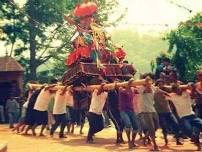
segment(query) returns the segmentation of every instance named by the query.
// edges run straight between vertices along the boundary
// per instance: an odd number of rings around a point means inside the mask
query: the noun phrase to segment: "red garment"
[[[76,62],[76,61],[82,57],[87,58],[91,57],[90,56],[90,51],[88,47],[80,47],[78,48],[73,50],[68,56],[65,62],[67,66],[68,65],[71,65]]]
[[[66,65],[70,65],[74,63],[76,59],[76,55],[74,51],[72,52],[68,55],[66,60],[65,63]]]
[[[83,3],[76,6],[74,10],[74,15],[77,17],[82,17],[91,15],[97,11],[97,5],[93,2],[86,2],[88,3]]]
[[[77,50],[77,51],[79,55],[79,57],[83,57],[88,58],[90,57],[90,51],[88,47],[79,47]]]
[[[126,55],[125,51],[121,48],[118,48],[115,52],[116,57],[119,59],[124,59]]]

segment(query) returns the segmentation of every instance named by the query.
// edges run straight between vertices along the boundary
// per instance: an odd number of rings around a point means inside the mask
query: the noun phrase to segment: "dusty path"
[[[57,134],[52,138],[48,137],[50,136],[45,137],[41,137],[37,136],[38,137],[20,135],[15,133],[13,133],[9,130],[7,125],[0,125],[0,142],[5,140],[8,144],[8,152],[124,152],[128,151],[143,152],[148,152],[151,147],[145,147],[144,148],[140,142],[137,143],[141,146],[137,149],[133,150],[128,150],[127,145],[128,144],[123,144],[118,146],[115,144],[115,131],[112,127],[104,130],[96,135],[95,138],[95,144],[87,144],[85,143],[85,139],[88,127],[84,128],[85,135],[79,135],[79,130],[77,127],[75,130],[75,134],[73,135],[66,135],[69,137],[63,140],[59,139]],[[163,146],[164,144],[163,140],[160,133],[158,133],[157,138],[158,143],[162,152],[174,152],[172,151],[179,152],[191,152],[195,151],[196,147],[187,140],[184,141],[184,145],[182,146],[176,146],[174,140],[170,135],[169,140],[169,145],[167,148]],[[124,139],[126,140],[126,138],[124,135]]]

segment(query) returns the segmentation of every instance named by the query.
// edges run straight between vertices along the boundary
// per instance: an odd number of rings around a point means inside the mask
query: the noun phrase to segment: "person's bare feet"
[[[40,132],[39,136],[47,136],[45,134],[41,133]]]
[[[17,131],[18,135],[20,132],[18,128]]]
[[[140,147],[134,143],[132,143],[132,146],[135,148]]]
[[[197,148],[197,151],[201,151],[202,150],[201,147],[200,143],[198,143],[196,144]]]
[[[86,143],[91,144],[95,143],[93,142],[93,138],[90,138],[86,140]]]
[[[132,142],[129,142],[128,144],[128,148],[131,149],[135,148],[134,147]]]
[[[26,135],[24,136],[30,135],[26,132],[21,134],[24,135]]]
[[[67,136],[63,135],[59,135],[59,138],[67,138]]]
[[[178,142],[177,140],[176,145],[183,145],[183,143],[179,141]]]
[[[158,146],[156,145],[155,145],[153,150],[156,151],[160,151]]]

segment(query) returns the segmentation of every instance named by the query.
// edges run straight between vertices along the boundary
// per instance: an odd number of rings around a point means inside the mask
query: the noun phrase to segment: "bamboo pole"
[[[53,87],[50,86],[52,85],[44,84],[34,84],[28,83],[29,90],[30,89],[37,89],[42,87],[43,86],[51,88],[51,90],[57,90],[61,89],[61,90],[65,89],[65,88],[66,87],[66,89],[67,90],[68,90],[72,87],[70,86],[65,86],[59,84],[57,85],[53,85]],[[128,82],[119,82],[115,83],[109,83],[104,85],[103,87],[104,91],[105,89],[106,91],[115,89],[115,86],[119,88],[120,87],[124,87],[128,86]],[[96,89],[99,89],[101,85],[90,85],[85,87],[83,86],[74,87],[74,90],[77,91],[84,91],[91,92]],[[130,85],[133,87],[143,85],[146,83],[146,79],[142,79],[140,80],[133,80]],[[183,85],[178,86],[182,89],[186,89],[190,86],[186,84],[184,85]],[[172,90],[172,86],[166,85],[164,87],[170,90]]]
[[[179,85],[179,88],[184,89],[188,89],[189,87],[189,85],[187,84],[182,84],[184,85]],[[170,90],[172,90],[172,86],[170,85],[165,85],[164,87]]]
[[[109,83],[104,85],[103,88],[105,90],[112,90],[116,87],[115,86],[119,88],[120,87],[124,87],[128,86],[128,82],[118,82],[116,83]],[[96,89],[99,89],[101,85],[91,85],[84,87],[82,86],[74,87],[74,90],[77,91],[84,91],[91,92]],[[131,86],[136,87],[134,86],[144,85],[145,83],[145,79],[141,79],[143,80],[134,80],[131,82]],[[40,84],[34,84],[28,83],[29,90],[30,89],[37,89],[43,86],[44,86],[44,85]],[[51,90],[65,89],[65,87],[67,87],[67,91],[71,86],[56,85],[51,88]],[[51,85],[45,85],[45,87],[49,87]]]

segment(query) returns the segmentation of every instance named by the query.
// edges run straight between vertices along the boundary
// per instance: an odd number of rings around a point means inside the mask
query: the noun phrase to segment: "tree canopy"
[[[194,79],[194,75],[192,74],[196,73],[196,70],[200,68],[201,68],[202,64],[202,25],[201,27],[202,19],[202,13],[198,13],[198,14],[189,20],[185,22],[181,22],[176,30],[171,31],[167,36],[167,40],[169,40],[169,52],[170,52],[172,56],[172,60],[175,66],[179,72],[180,74],[180,79],[184,81],[189,81]]]

